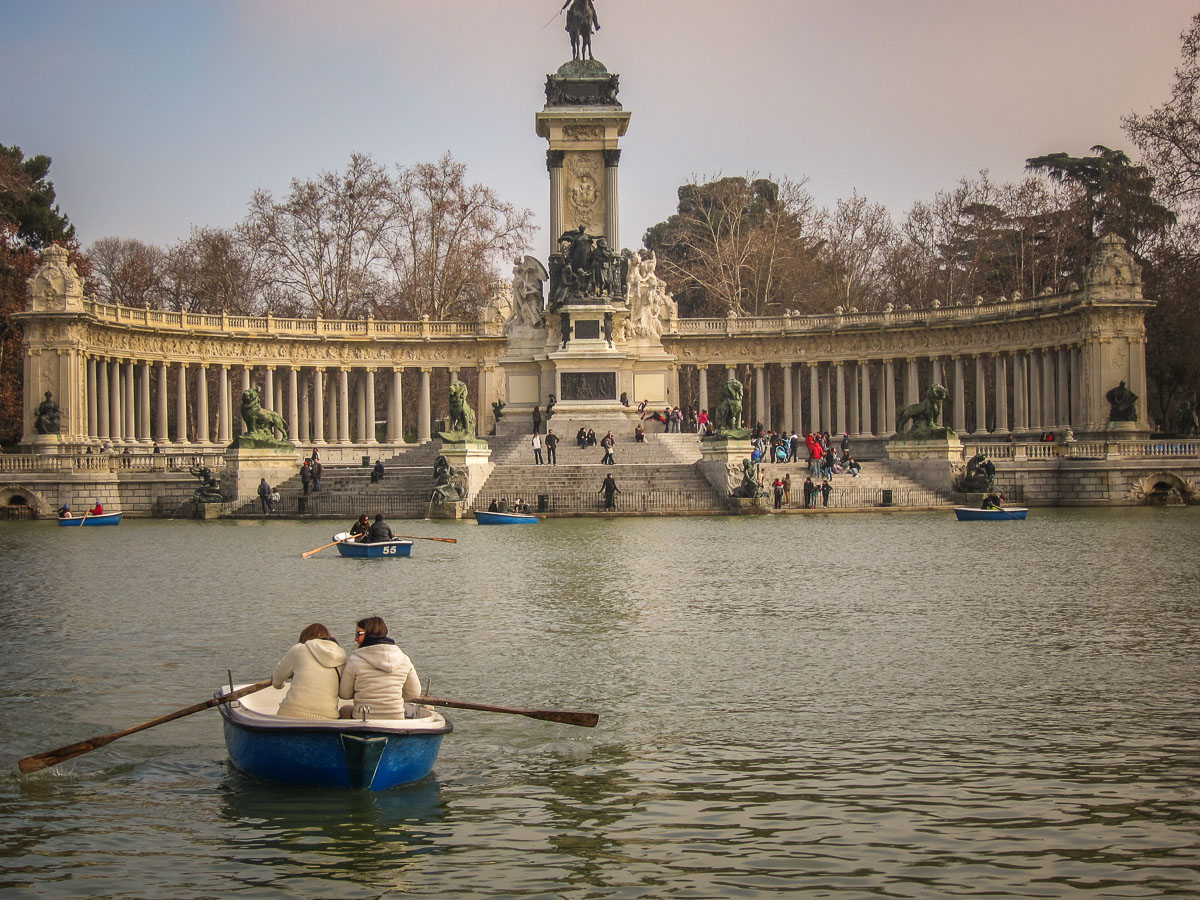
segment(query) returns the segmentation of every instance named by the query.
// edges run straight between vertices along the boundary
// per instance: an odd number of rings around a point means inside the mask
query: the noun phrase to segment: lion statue
[[[748,435],[742,425],[743,401],[744,387],[738,379],[730,379],[723,385],[723,398],[714,410],[714,426],[716,435],[720,437],[744,437]]]
[[[254,388],[243,391],[240,405],[241,415],[245,425],[245,437],[262,440],[275,441],[273,430],[277,430],[284,440],[288,439],[288,426],[280,415],[262,407],[259,393]]]
[[[905,407],[897,412],[896,432],[900,434],[908,423],[912,422],[912,434],[927,432],[938,427],[943,405],[949,395],[946,388],[940,384],[934,383],[927,387],[924,398],[921,402]]]
[[[466,383],[457,380],[449,385],[449,416],[442,421],[443,429],[438,433],[442,440],[457,443],[476,439],[476,414],[467,402],[468,389]]]

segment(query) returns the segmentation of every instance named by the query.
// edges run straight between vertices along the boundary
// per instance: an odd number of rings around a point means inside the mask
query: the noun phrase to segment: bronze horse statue
[[[573,60],[582,60],[585,53],[588,58],[594,60],[591,47],[591,35],[593,30],[601,30],[592,0],[566,0],[560,12],[570,7],[566,19],[566,29],[570,36]]]

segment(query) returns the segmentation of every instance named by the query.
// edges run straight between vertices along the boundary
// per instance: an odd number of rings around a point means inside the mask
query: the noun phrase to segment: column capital
[[[546,156],[547,169],[562,169],[564,162],[565,154],[565,150],[548,150]]]
[[[605,165],[606,168],[615,168],[619,166],[621,155],[621,149],[606,149],[602,151]]]
[[[421,373],[428,374],[433,371],[434,367],[430,366],[422,366],[418,368]]]

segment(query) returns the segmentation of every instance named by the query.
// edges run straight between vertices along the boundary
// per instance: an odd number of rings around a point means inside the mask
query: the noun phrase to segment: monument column
[[[365,428],[366,441],[367,445],[374,445],[378,443],[376,436],[375,419],[376,411],[375,368],[367,367],[365,375]]]
[[[124,369],[124,381],[122,393],[123,408],[125,417],[125,423],[124,434],[127,441],[132,442],[137,441],[139,436],[138,424],[135,413],[138,399],[135,383],[133,359],[125,360]]]
[[[849,373],[850,379],[848,390],[848,430],[853,438],[861,435],[861,425],[859,401],[859,387],[858,383],[862,369],[861,363],[856,361]]]
[[[895,361],[890,359],[884,362],[886,407],[885,421],[881,433],[885,436],[889,437],[895,434],[895,425],[897,417],[895,386]]]
[[[124,421],[122,409],[121,370],[120,361],[112,360],[109,364],[110,375],[109,379],[110,389],[110,432],[112,440],[119,441],[124,437]]]
[[[176,443],[185,446],[188,442],[188,434],[187,421],[188,417],[187,402],[187,363],[178,363],[177,378],[176,405]]]
[[[286,420],[289,430],[289,434],[293,441],[299,440],[300,430],[299,399],[298,395],[299,379],[299,366],[289,366],[287,384],[287,416]]]
[[[1052,428],[1058,424],[1058,415],[1055,399],[1055,375],[1053,365],[1053,350],[1045,348],[1040,352],[1041,360],[1041,370],[1043,394],[1043,425],[1048,428]]]
[[[276,411],[274,400],[275,393],[274,388],[274,366],[268,365],[264,367],[264,385],[262,393],[261,402],[262,407],[267,410]]]
[[[137,414],[138,418],[138,440],[143,443],[152,443],[151,436],[150,407],[150,362],[143,361],[138,364],[137,378],[138,402]]]
[[[565,230],[563,223],[563,165],[565,152],[561,150],[547,150],[547,165],[550,183],[550,252],[558,252],[558,238]]]
[[[231,432],[232,428],[231,403],[229,379],[229,368],[228,364],[220,363],[218,367],[218,419],[217,423],[218,443],[223,446],[227,446],[232,440]]]
[[[952,393],[952,429],[959,434],[966,434],[965,415],[965,383],[963,363],[961,356],[955,354],[952,358],[954,365],[954,377]]]
[[[1081,386],[1082,380],[1081,349],[1077,346],[1070,348],[1071,388],[1071,408],[1072,414],[1071,421],[1075,426],[1084,421],[1083,415]]]
[[[388,431],[388,442],[395,444],[403,442],[403,421],[402,368],[392,368],[392,384],[390,397]]]
[[[1006,358],[1003,353],[996,353],[995,358],[995,423],[994,434],[1009,434],[1008,414]]]
[[[698,365],[698,405],[700,410],[708,410],[707,370],[707,365]]]
[[[97,361],[96,369],[97,385],[97,436],[101,439],[107,439],[111,438],[110,423],[110,406],[108,372],[108,366],[102,358]]]
[[[337,426],[337,439],[340,444],[350,443],[349,389],[349,370],[345,367],[338,367],[337,402],[338,413]]]
[[[832,394],[833,368],[831,363],[824,364],[825,376],[821,381],[821,403],[820,418],[822,431],[831,432],[833,427],[833,411]]]
[[[242,370],[241,393],[251,389],[252,385],[252,367],[249,365],[243,365]]]
[[[986,384],[983,355],[975,355],[975,427],[972,433],[978,436],[987,435],[986,408]]]
[[[196,442],[200,444],[210,444],[210,434],[207,380],[207,364],[201,363],[197,366],[196,379],[197,400],[196,407]]]
[[[420,373],[418,395],[418,432],[417,439],[420,444],[431,440],[430,368],[421,366]]]
[[[1057,372],[1057,387],[1058,425],[1063,427],[1070,425],[1069,383],[1067,361],[1067,351],[1066,347],[1060,347],[1056,352]]]
[[[860,433],[864,436],[874,436],[874,430],[872,420],[871,373],[872,365],[869,360],[864,363],[860,363],[861,415],[861,423]]]
[[[90,440],[98,435],[97,393],[98,389],[96,363],[95,358],[89,356],[87,360],[86,374],[87,384],[87,435]]]
[[[820,423],[820,417],[821,403],[818,368],[816,363],[808,363],[810,404],[809,416],[810,420],[810,433],[817,433],[821,430]]]
[[[845,372],[845,363],[840,361],[834,364],[836,382],[835,415],[835,427],[831,430],[838,435],[848,432],[846,424],[846,405]]]
[[[910,356],[906,361],[905,373],[906,373],[904,392],[904,405],[909,406],[917,403],[920,399],[919,378],[918,373],[919,359]]]
[[[783,411],[782,428],[784,432],[790,434],[793,430],[793,365],[789,363],[781,364],[783,380]]]
[[[157,363],[156,386],[156,426],[155,431],[156,439],[161,446],[170,442],[168,427],[168,402],[169,384],[167,363],[163,359]]]
[[[619,221],[618,168],[621,155],[621,149],[605,149],[603,153],[605,168],[605,186],[607,199],[606,210],[605,232],[609,246],[615,251],[620,250]]]
[[[1038,431],[1042,429],[1043,422],[1042,405],[1042,391],[1041,387],[1039,357],[1037,351],[1031,350],[1028,354],[1029,378],[1028,388],[1029,408],[1029,420],[1028,425],[1031,430]]]
[[[1014,431],[1019,432],[1027,431],[1029,427],[1028,410],[1028,395],[1026,358],[1022,353],[1016,353],[1013,359],[1013,396],[1014,418]]]
[[[755,380],[755,424],[763,424],[766,428],[766,402],[765,375],[764,364],[760,363],[753,364]]]
[[[320,367],[314,367],[312,374],[312,444],[325,444],[324,430],[325,414],[324,379],[324,370]]]

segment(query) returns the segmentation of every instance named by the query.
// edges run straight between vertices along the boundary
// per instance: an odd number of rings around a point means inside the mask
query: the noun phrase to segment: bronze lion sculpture
[[[934,383],[927,388],[923,400],[918,403],[910,405],[898,411],[896,421],[896,433],[902,432],[906,424],[912,422],[912,432],[926,431],[938,427],[942,412],[942,407],[948,396],[948,392],[944,386]]]
[[[240,405],[241,415],[246,427],[246,437],[274,440],[274,435],[272,429],[278,430],[284,439],[288,439],[288,426],[282,417],[277,413],[263,408],[257,390],[253,389],[243,391]]]

